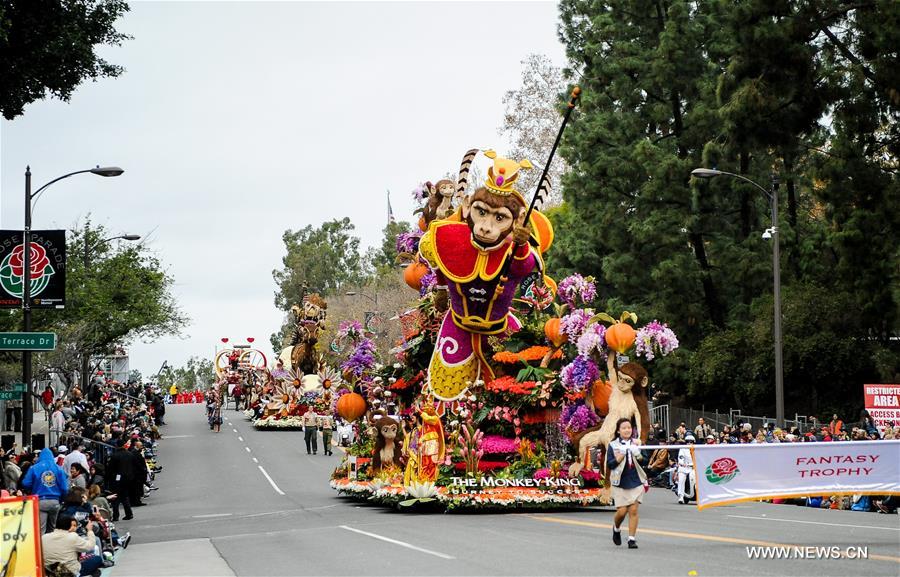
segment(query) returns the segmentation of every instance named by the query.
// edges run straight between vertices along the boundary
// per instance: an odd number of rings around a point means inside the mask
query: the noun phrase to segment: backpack
[[[851,510],[855,511],[859,511],[868,512],[870,509],[870,496],[861,496],[857,501],[852,504]]]

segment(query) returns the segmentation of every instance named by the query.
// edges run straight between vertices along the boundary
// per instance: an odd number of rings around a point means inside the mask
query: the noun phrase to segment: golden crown
[[[534,167],[526,158],[518,162],[507,158],[499,157],[494,150],[485,150],[484,155],[493,160],[493,165],[488,168],[487,173],[488,176],[484,184],[489,191],[500,196],[508,196],[512,195],[519,199],[523,205],[527,204],[522,194],[514,188],[516,182],[518,178],[520,169],[530,169]]]

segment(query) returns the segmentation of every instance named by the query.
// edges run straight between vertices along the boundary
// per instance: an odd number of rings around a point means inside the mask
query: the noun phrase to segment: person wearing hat
[[[683,448],[679,450],[677,460],[677,491],[679,504],[686,504],[695,497],[695,483],[692,454],[689,448]],[[689,433],[685,437],[685,443],[692,445],[695,441],[693,434]]]
[[[710,434],[706,436],[706,444],[716,444],[716,439],[714,435]]]

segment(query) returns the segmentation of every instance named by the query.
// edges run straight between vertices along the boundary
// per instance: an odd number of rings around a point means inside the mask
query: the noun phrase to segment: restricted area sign
[[[55,350],[57,337],[55,333],[45,332],[33,332],[29,333],[19,332],[2,332],[0,335],[0,350],[7,351],[48,351]]]
[[[877,426],[882,427],[887,426],[889,421],[894,425],[900,424],[900,384],[864,384],[865,403],[865,407],[875,422]]]

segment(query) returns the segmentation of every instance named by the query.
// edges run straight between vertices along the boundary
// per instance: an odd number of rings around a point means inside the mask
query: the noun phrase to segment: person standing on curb
[[[317,454],[318,419],[318,416],[314,410],[310,409],[302,416],[302,422],[304,429],[304,437],[306,446],[307,454]]]

